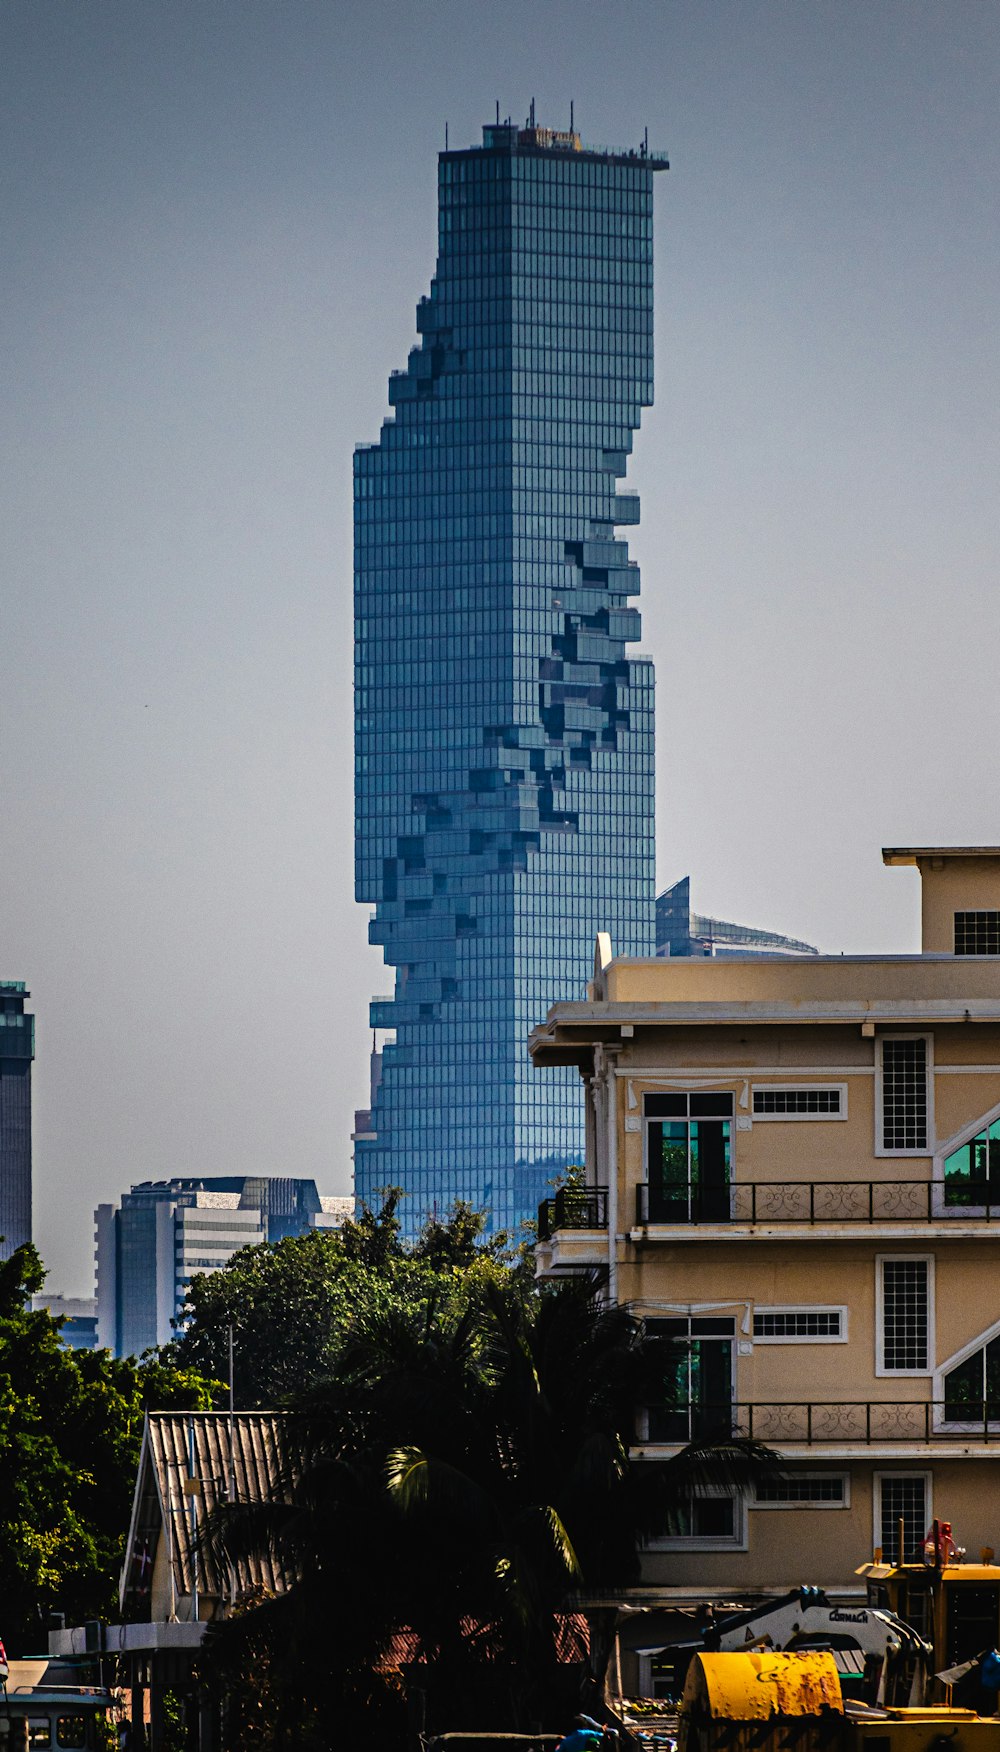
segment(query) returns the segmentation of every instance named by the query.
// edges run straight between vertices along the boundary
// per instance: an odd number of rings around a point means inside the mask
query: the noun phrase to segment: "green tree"
[[[145,1409],[151,1408],[203,1409],[212,1403],[213,1384],[152,1358],[139,1362],[113,1359],[107,1351],[74,1352],[60,1342],[61,1319],[31,1307],[31,1299],[43,1286],[44,1272],[37,1251],[29,1244],[0,1264],[0,1473],[4,1491],[0,1507],[0,1599],[4,1618],[0,1627],[9,1652],[44,1648],[49,1613],[58,1609],[72,1622],[115,1612],[117,1580],[129,1518]]]
[[[337,1229],[242,1249],[218,1272],[194,1278],[189,1286],[183,1334],[161,1354],[175,1365],[217,1378],[228,1374],[228,1334],[231,1326],[234,1340],[234,1397],[241,1410],[287,1405],[328,1377],[358,1323],[406,1308],[419,1316],[433,1304],[440,1319],[458,1319],[480,1282],[507,1277],[516,1258],[503,1235],[483,1243],[483,1216],[459,1202],[447,1220],[430,1222],[415,1245],[403,1244],[397,1214],[399,1192],[390,1188],[379,1212],[363,1209],[358,1219]],[[525,1284],[524,1269],[514,1275]]]

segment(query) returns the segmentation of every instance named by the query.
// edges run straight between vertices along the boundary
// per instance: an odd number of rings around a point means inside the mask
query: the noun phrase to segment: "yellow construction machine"
[[[890,1612],[905,1623],[934,1651],[920,1695],[929,1702],[966,1704],[978,1710],[995,1705],[997,1692],[984,1693],[982,1657],[1000,1648],[1000,1567],[993,1563],[991,1550],[979,1563],[960,1562],[887,1564],[878,1560],[860,1567],[857,1573],[866,1577],[869,1607]],[[882,1687],[883,1698],[890,1702],[910,1701],[913,1691],[909,1675],[902,1667],[888,1671]]]
[[[838,1668],[831,1651],[698,1653],[689,1667],[680,1714],[677,1752],[1000,1752],[1000,1718],[979,1716],[974,1710],[948,1706],[876,1706],[842,1698]]]
[[[756,1648],[734,1652],[702,1650],[690,1662],[681,1710],[678,1752],[1000,1752],[1000,1623],[1000,1568],[986,1548],[977,1563],[963,1563],[948,1523],[935,1521],[923,1546],[923,1562],[883,1562],[881,1552],[856,1572],[867,1584],[867,1610],[826,1612],[830,1625],[817,1634],[803,1610],[792,1627],[773,1617],[783,1644],[752,1620],[742,1630],[747,1642],[754,1635]],[[832,1633],[852,1625],[859,1655],[864,1655],[861,1695],[844,1699],[840,1672],[851,1673],[842,1638]],[[817,1589],[800,1591],[805,1604],[829,1605]],[[724,1642],[730,1626],[725,1620],[716,1629],[716,1642]],[[883,1648],[872,1635],[872,1625],[885,1630]]]

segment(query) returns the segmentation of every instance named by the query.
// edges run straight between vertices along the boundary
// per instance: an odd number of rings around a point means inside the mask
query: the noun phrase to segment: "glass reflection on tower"
[[[639,635],[638,571],[615,527],[638,522],[638,499],[619,490],[635,430],[653,395],[653,173],[667,163],[659,154],[583,149],[578,135],[507,124],[485,127],[483,147],[440,154],[437,274],[416,313],[419,342],[388,387],[393,414],[355,458],[356,762],[356,894],[376,908],[369,932],[395,970],[394,996],[372,1002],[372,1027],[391,1031],[368,1132],[356,1142],[356,1195],[371,1204],[388,1184],[406,1188],[403,1217],[409,1232],[460,1197],[488,1210],[493,1227],[511,1227],[531,1214],[555,1172],[582,1159],[585,1105],[577,1071],[533,1072],[525,1052],[528,1033],[554,1000],[583,997],[597,930],[610,931],[616,955],[654,954],[653,670],[649,660],[628,651]]]

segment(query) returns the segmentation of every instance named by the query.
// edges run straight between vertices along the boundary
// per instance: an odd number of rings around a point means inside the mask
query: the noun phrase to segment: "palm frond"
[[[458,1467],[411,1446],[403,1446],[388,1451],[384,1472],[387,1491],[403,1514],[413,1514],[429,1507],[458,1521],[465,1519],[470,1531],[497,1523],[496,1505],[492,1493],[479,1482]]]
[[[723,1437],[717,1441],[691,1443],[662,1465],[663,1482],[668,1491],[691,1496],[705,1496],[721,1493],[747,1494],[757,1485],[783,1476],[781,1458],[772,1450],[758,1442],[736,1437]]]

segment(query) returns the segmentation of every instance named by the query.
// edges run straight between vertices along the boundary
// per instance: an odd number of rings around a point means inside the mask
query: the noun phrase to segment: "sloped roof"
[[[275,1412],[224,1412],[156,1412],[147,1415],[138,1470],[130,1531],[120,1588],[121,1607],[130,1606],[135,1616],[148,1615],[149,1588],[159,1541],[164,1538],[172,1555],[177,1596],[193,1593],[196,1569],[199,1594],[217,1598],[229,1590],[229,1575],[220,1577],[213,1556],[199,1538],[210,1515],[231,1501],[240,1504],[286,1500],[294,1468],[290,1463],[289,1417]],[[236,1594],[262,1588],[270,1592],[283,1592],[289,1580],[264,1552],[234,1566]],[[192,1480],[198,1485],[194,1493],[188,1488]]]

